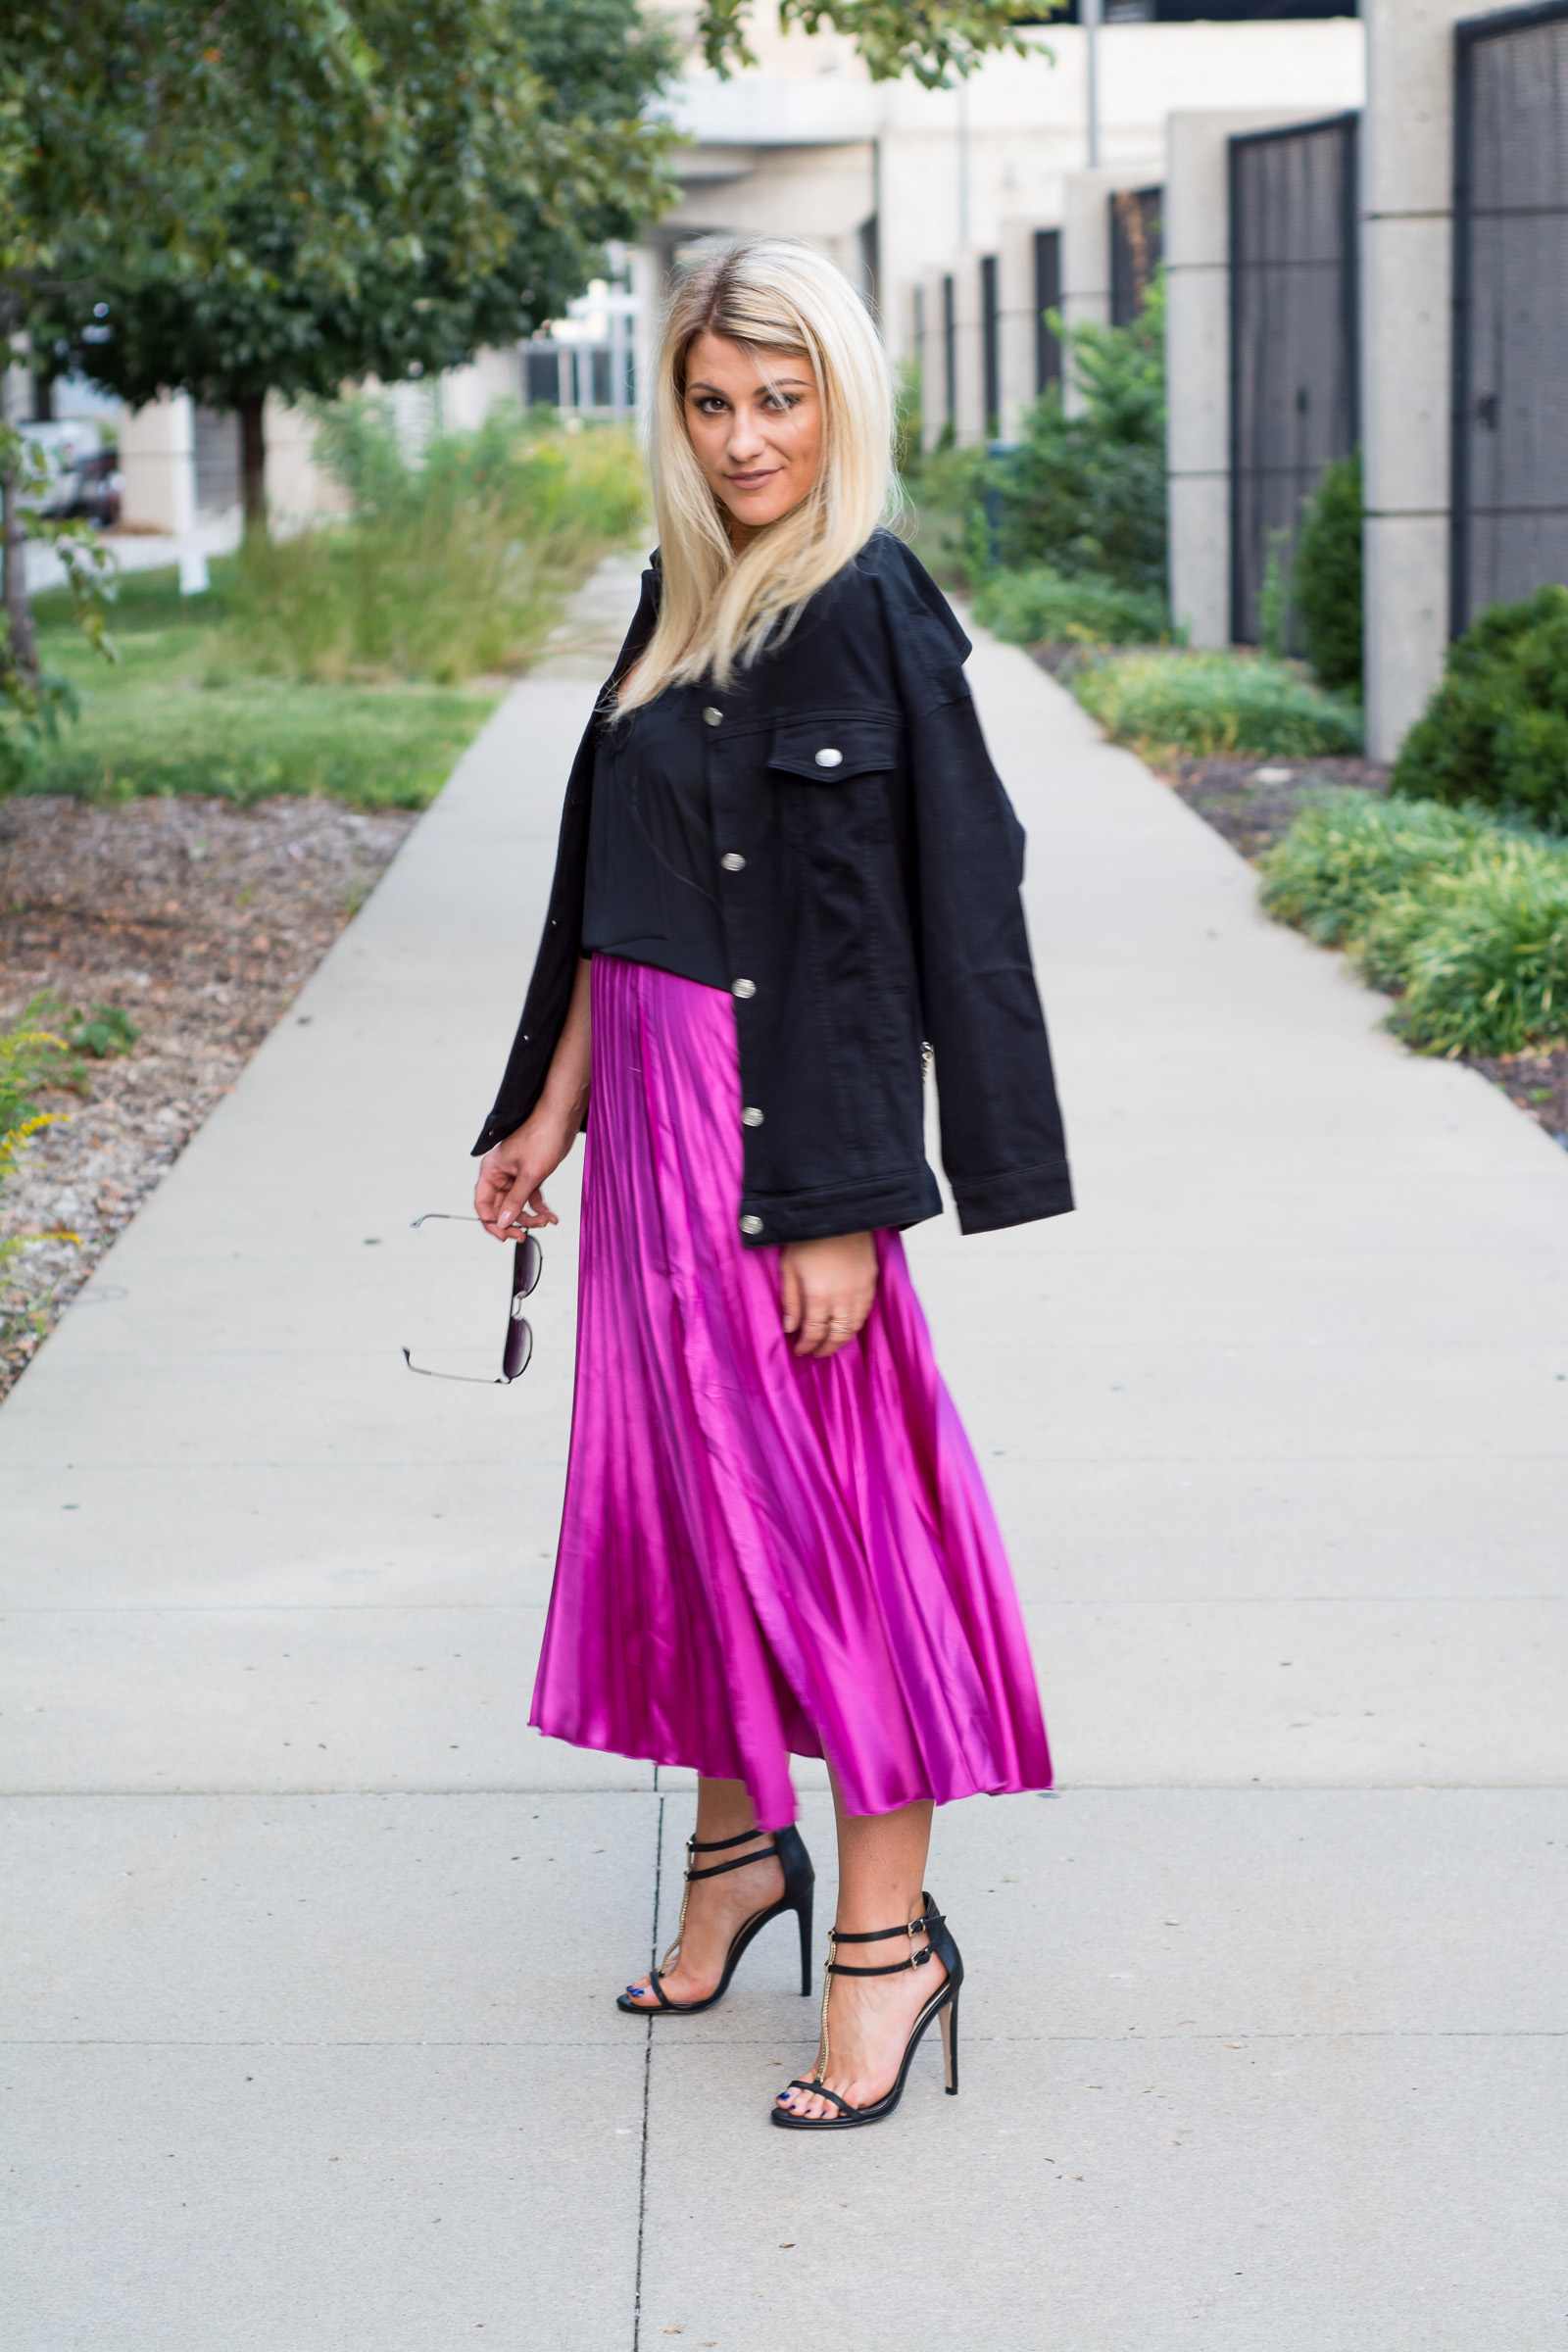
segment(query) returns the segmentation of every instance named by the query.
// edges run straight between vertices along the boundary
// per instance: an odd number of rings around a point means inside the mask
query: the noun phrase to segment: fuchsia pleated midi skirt
[[[974,1456],[938,1372],[898,1233],[878,1233],[878,1295],[863,1333],[828,1361],[795,1357],[780,1326],[780,1250],[740,1246],[741,1101],[733,1008],[728,995],[646,965],[596,956],[592,975],[593,1075],[585,1162],[575,1398],[563,1530],[531,1721],[545,1733],[582,1746],[745,1780],[764,1830],[796,1818],[788,1756],[826,1756],[852,1814],[881,1814],[912,1800],[1049,1788],[1051,1764],[1032,1667],[1007,1561]]]

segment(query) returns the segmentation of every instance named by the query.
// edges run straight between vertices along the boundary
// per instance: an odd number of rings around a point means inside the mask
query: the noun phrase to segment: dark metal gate
[[[1568,582],[1568,0],[1549,2],[1457,24],[1455,72],[1454,306],[1450,627],[1456,635],[1490,603],[1515,601],[1547,581]]]
[[[1260,603],[1271,552],[1278,549],[1284,578],[1304,504],[1328,462],[1350,454],[1357,441],[1356,192],[1357,116],[1348,114],[1321,122],[1233,137],[1229,142],[1231,409],[1231,633],[1237,643],[1257,643],[1260,633]]]

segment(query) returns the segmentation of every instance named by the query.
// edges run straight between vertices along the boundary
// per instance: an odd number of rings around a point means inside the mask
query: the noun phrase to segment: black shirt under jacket
[[[986,751],[962,667],[970,646],[929,575],[902,543],[881,530],[807,607],[792,634],[702,703],[709,785],[739,1049],[745,1175],[737,1221],[752,1247],[909,1225],[939,1211],[940,1194],[923,1152],[922,1041],[932,1044],[939,1092],[943,1160],[965,1233],[1001,1228],[1067,1211],[1072,1203],[1059,1111],[1021,904],[1024,835]],[[565,1018],[580,953],[594,765],[606,722],[595,713],[570,771],[546,928],[499,1098],[473,1149],[478,1155],[516,1129],[535,1107]],[[657,555],[607,696],[648,643],[660,592]]]
[[[719,912],[719,878],[708,790],[704,688],[678,685],[601,731],[593,769],[582,941],[584,954],[605,953],[662,969],[727,993],[733,974]]]

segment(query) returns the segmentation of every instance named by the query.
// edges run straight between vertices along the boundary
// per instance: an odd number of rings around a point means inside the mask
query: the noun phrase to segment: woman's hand
[[[559,1220],[544,1199],[541,1187],[568,1155],[577,1131],[577,1122],[564,1119],[541,1104],[524,1124],[482,1157],[475,1186],[474,1207],[480,1221],[496,1239],[515,1239],[516,1229],[555,1225]]]
[[[785,1245],[781,1252],[783,1329],[786,1335],[800,1333],[793,1352],[824,1358],[832,1356],[861,1330],[869,1315],[875,1295],[878,1267],[873,1234],[865,1232]]]
[[[517,1229],[553,1225],[560,1221],[545,1201],[541,1186],[566,1158],[579,1132],[588,1103],[591,1075],[591,958],[580,958],[564,1027],[538,1102],[528,1119],[481,1158],[474,1194],[474,1207],[480,1222],[498,1240],[514,1239]]]

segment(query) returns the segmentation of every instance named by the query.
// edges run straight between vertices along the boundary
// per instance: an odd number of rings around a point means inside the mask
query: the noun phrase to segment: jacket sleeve
[[[580,952],[597,722],[597,714],[584,732],[567,783],[547,917],[526,998],[497,1098],[471,1151],[479,1156],[525,1122],[539,1100],[567,1013]],[[609,682],[613,685],[634,662],[652,631],[657,611],[658,575],[656,557],[654,570],[644,575],[642,599]]]
[[[906,718],[923,1021],[935,1061],[944,1164],[964,1233],[992,1230],[1065,1212],[1073,1206],[1062,1125],[1021,898],[1025,836],[986,748],[960,661],[968,647],[947,610],[935,612],[935,587],[909,559],[921,587],[890,597],[886,622]]]

